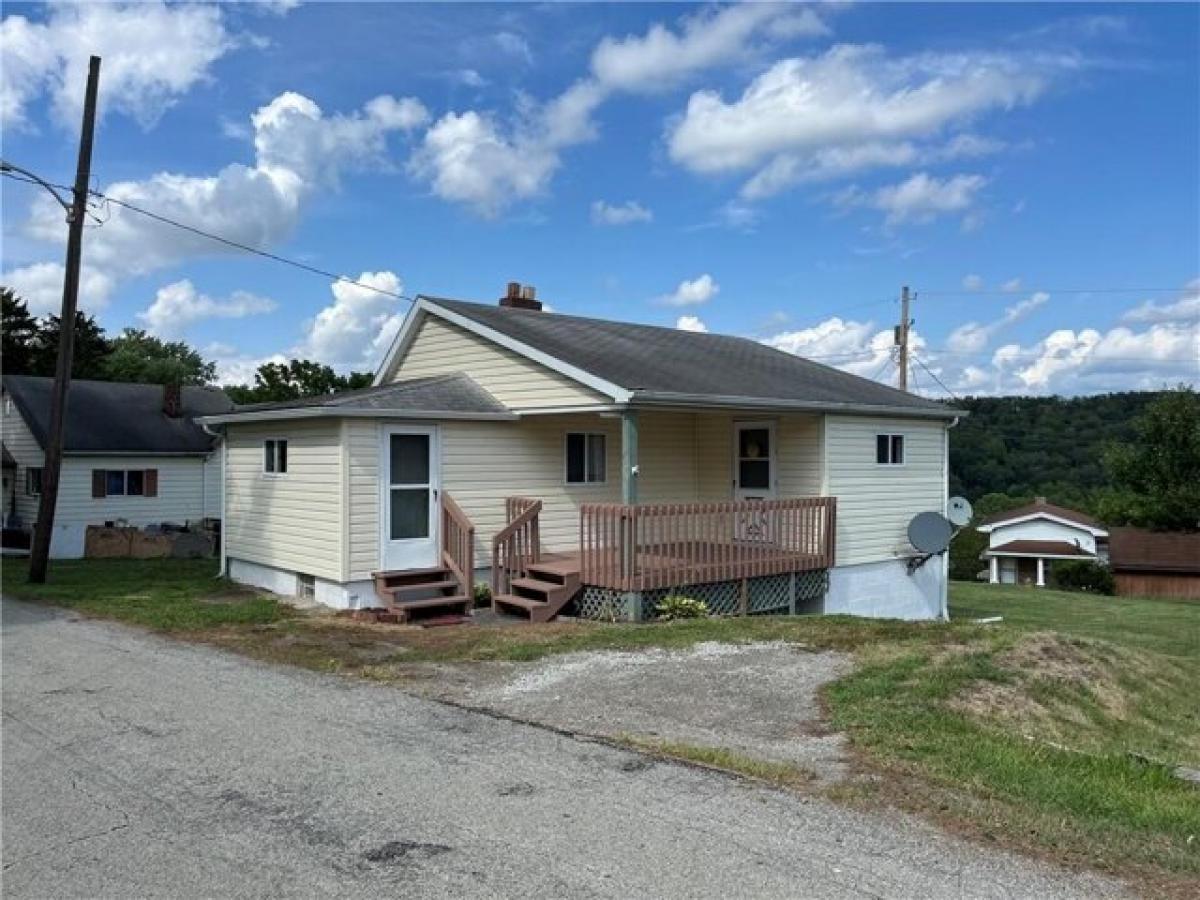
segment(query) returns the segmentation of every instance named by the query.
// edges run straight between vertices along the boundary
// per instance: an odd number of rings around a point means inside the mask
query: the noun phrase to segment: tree
[[[126,327],[111,343],[111,349],[104,363],[104,373],[107,380],[146,383],[176,383],[188,385],[205,385],[215,378],[215,363],[204,359],[200,353],[182,341],[166,342],[141,330]]]
[[[75,317],[75,330],[71,378],[106,380],[105,363],[110,351],[110,344],[103,329],[98,325],[93,317],[77,310]],[[34,345],[34,355],[31,374],[54,376],[56,368],[61,322],[60,317],[51,315],[42,321]]]
[[[2,331],[2,348],[0,354],[4,371],[19,374],[38,374],[33,371],[37,340],[40,328],[36,319],[29,313],[25,302],[16,295],[14,291],[8,288],[0,288],[0,301],[2,308],[0,315],[0,331]]]
[[[229,386],[226,391],[234,402],[240,404],[294,400],[299,398],[337,393],[369,386],[372,380],[370,373],[352,372],[346,376],[338,375],[331,366],[308,360],[291,359],[287,364],[265,363],[256,370],[254,386]]]
[[[1200,529],[1200,394],[1185,384],[1166,392],[1151,404],[1134,424],[1135,442],[1112,444],[1103,458],[1113,487],[1102,497],[1100,505],[1101,517],[1110,524],[1130,524],[1161,530],[1194,531]]]

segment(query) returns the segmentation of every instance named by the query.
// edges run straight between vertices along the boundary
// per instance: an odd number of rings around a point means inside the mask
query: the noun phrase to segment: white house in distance
[[[948,429],[959,414],[943,405],[742,338],[547,313],[529,289],[513,283],[499,305],[417,297],[371,388],[337,395],[246,407],[200,420],[226,434],[224,562],[233,579],[342,608],[388,608],[404,619],[466,610],[476,577],[490,577],[496,607],[543,621],[568,608],[581,616],[641,618],[668,592],[688,592],[719,612],[818,611],[928,619],[945,613],[945,557],[922,560],[905,535],[916,513],[946,510]]]
[[[978,530],[989,535],[989,545],[983,556],[989,560],[989,579],[990,583],[1045,585],[1050,567],[1058,560],[1087,560],[1107,563],[1106,548],[1108,533],[1095,519],[1076,511],[1054,505],[1039,497],[1032,504],[988,517],[978,526]]]
[[[83,557],[87,526],[113,523],[140,526],[169,522],[180,524],[221,517],[221,456],[213,451],[218,439],[195,422],[196,416],[230,411],[235,407],[224,392],[215,388],[72,380],[68,397],[64,451],[50,555],[58,559]],[[4,528],[31,531],[37,520],[53,378],[4,375],[2,395],[2,429],[5,466]]]

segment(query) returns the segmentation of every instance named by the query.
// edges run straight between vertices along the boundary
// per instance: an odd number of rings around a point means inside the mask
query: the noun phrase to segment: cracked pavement
[[[903,815],[856,812],[823,801],[407,695],[395,688],[256,663],[206,647],[183,644],[62,611],[3,601],[3,884],[5,897],[403,896],[410,897],[1097,897],[1122,895],[1123,887],[1096,876],[1073,873],[959,840]]]

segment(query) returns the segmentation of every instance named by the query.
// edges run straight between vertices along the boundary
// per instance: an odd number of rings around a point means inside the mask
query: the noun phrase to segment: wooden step
[[[563,589],[564,585],[560,583],[531,578],[517,578],[510,581],[511,587],[539,593],[546,596],[555,591]]]
[[[457,588],[458,584],[457,580],[451,579],[443,579],[441,580],[422,582],[418,582],[384,587],[383,590],[389,593],[396,594],[415,592],[423,590],[440,590],[448,588]]]
[[[469,609],[474,599],[460,595],[455,596],[442,596],[412,600],[397,601],[392,608],[396,611],[433,608],[443,606],[463,606]]]
[[[418,581],[439,580],[445,578],[449,571],[446,567],[440,566],[429,568],[381,571],[372,573],[372,579],[378,584],[389,585],[399,583],[409,584]]]
[[[493,601],[498,605],[503,605],[514,606],[532,612],[546,607],[546,602],[527,597],[511,594],[494,595]]]
[[[581,572],[581,566],[578,561],[565,560],[561,561],[550,560],[527,564],[526,570],[533,574],[549,575],[563,581],[572,576],[579,576]]]

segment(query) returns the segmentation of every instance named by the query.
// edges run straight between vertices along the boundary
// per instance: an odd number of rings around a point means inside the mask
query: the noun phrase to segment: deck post
[[[625,409],[622,413],[622,502],[627,505],[637,504],[638,448],[638,419],[636,410]]]

